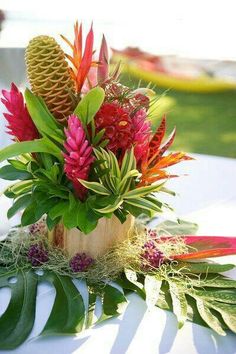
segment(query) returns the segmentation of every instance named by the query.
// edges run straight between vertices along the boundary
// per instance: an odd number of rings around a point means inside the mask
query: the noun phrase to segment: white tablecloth
[[[24,354],[50,354],[54,353],[61,354],[75,353],[88,354],[96,353],[100,354],[170,354],[236,354],[236,335],[229,334],[225,337],[219,336],[209,329],[188,322],[181,331],[177,331],[176,317],[171,313],[155,308],[151,311],[147,310],[145,302],[133,294],[129,298],[128,306],[124,314],[118,318],[106,322],[77,336],[35,339],[29,341],[13,352]],[[174,169],[180,173],[190,175],[170,181],[169,187],[180,193],[178,198],[164,198],[175,206],[178,216],[198,223],[200,227],[198,235],[236,235],[236,225],[235,221],[236,209],[236,190],[235,186],[236,168],[236,160],[224,158],[196,155],[196,161],[183,163]],[[44,325],[51,309],[55,293],[49,286],[42,284],[39,290],[37,304],[36,323],[30,338],[36,337]],[[3,288],[0,292],[0,315],[6,307],[9,296],[9,290]],[[1,199],[1,217],[5,223],[4,215],[7,208],[5,199]],[[236,256],[230,256],[223,259],[217,261],[236,263]],[[227,273],[236,279],[236,271]]]

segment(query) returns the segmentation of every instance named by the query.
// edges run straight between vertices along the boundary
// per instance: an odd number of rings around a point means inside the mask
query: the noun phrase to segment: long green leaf
[[[32,179],[32,175],[28,172],[24,170],[20,170],[11,165],[6,165],[1,168],[0,169],[0,177],[1,179],[10,180],[23,180]]]
[[[156,304],[158,300],[161,287],[162,283],[162,280],[157,279],[157,277],[156,276],[146,275],[144,283],[144,287],[146,294],[146,301],[148,308],[151,308],[156,305]]]
[[[121,179],[123,179],[127,173],[131,170],[136,169],[136,160],[134,155],[134,151],[132,147],[131,150],[126,150],[126,152],[122,161],[121,170]]]
[[[55,156],[60,160],[64,159],[63,158],[61,152],[61,151],[56,145],[50,144],[50,142],[45,138],[41,138],[43,139],[39,139],[32,141],[18,142],[10,145],[0,150],[0,162],[1,162],[12,157],[18,156],[23,154],[32,153],[48,153]]]
[[[32,119],[38,130],[43,136],[45,135],[52,138],[62,144],[64,138],[64,134],[61,126],[57,122],[53,116],[48,110],[45,106],[45,103],[40,98],[36,96],[28,89],[25,89],[25,95],[26,105]]]
[[[183,273],[188,274],[197,273],[195,274],[208,273],[206,274],[221,272],[225,272],[231,270],[235,268],[235,265],[231,264],[219,264],[215,263],[199,262],[180,262],[179,260],[178,265],[177,265],[172,268],[178,270],[179,270]]]
[[[96,88],[91,89],[81,100],[78,104],[74,112],[82,122],[85,127],[89,124],[96,114],[101,106],[104,100],[105,94],[104,90],[100,87],[96,87]]]
[[[124,195],[124,199],[130,199],[142,197],[151,193],[158,191],[163,185],[163,184],[159,185],[154,185],[142,187],[137,188],[128,192]]]
[[[212,291],[206,290],[208,291],[200,290],[192,290],[190,293],[190,295],[194,294],[196,296],[206,300],[214,300],[222,302],[236,305],[236,290],[219,290],[218,288],[218,291]]]
[[[225,288],[236,288],[236,280],[231,279],[218,274],[216,276],[215,274],[211,276],[209,274],[207,278],[208,279],[193,279],[191,280],[191,284],[195,287],[205,288],[206,287]]]
[[[114,203],[103,208],[96,208],[95,210],[99,211],[99,213],[105,214],[113,212],[120,207],[123,202],[122,198],[121,197],[117,197]]]
[[[173,311],[176,316],[178,320],[178,327],[179,329],[182,328],[187,318],[187,302],[184,291],[180,288],[173,282],[169,282],[171,298],[172,298]]]
[[[7,216],[9,219],[15,215],[15,214],[29,205],[31,200],[31,194],[25,194],[16,200],[12,206],[8,209]]]
[[[208,306],[217,311],[220,313],[225,323],[232,332],[236,333],[236,305],[226,304],[220,302],[214,301],[209,301],[207,302]]]
[[[125,201],[126,203],[137,207],[140,208],[148,210],[152,210],[158,212],[162,212],[161,208],[160,208],[152,202],[144,198],[138,197],[140,198],[132,199],[133,198],[127,199]]]
[[[111,194],[109,190],[101,184],[97,182],[91,182],[79,179],[79,181],[82,185],[88,189],[93,191],[98,194],[105,195],[109,195]]]

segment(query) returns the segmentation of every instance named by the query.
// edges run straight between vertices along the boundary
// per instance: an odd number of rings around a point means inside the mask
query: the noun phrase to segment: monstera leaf
[[[56,289],[56,295],[50,315],[40,336],[50,335],[66,335],[78,333],[83,329],[112,317],[119,315],[120,305],[125,304],[126,299],[122,292],[116,288],[108,284],[104,284],[94,287],[88,287],[89,297],[89,307],[86,309],[82,296],[70,277],[59,275],[53,272],[44,272],[43,276],[39,276],[32,270],[20,270],[12,272],[5,272],[1,270],[0,275],[0,288],[7,287],[11,289],[11,298],[7,308],[0,318],[0,349],[14,349],[24,342],[28,337],[34,325],[35,317],[37,288],[39,283],[45,281],[50,283]],[[101,316],[94,322],[94,314],[97,296],[101,298],[102,306]],[[13,283],[12,279],[16,280]]]
[[[0,288],[11,288],[11,297],[7,308],[0,318],[0,350],[14,349],[27,340],[34,325],[38,284],[42,282],[50,283],[54,287],[56,294],[50,315],[42,331],[38,336],[72,335],[103,321],[119,315],[127,300],[125,296],[130,293],[135,293],[146,300],[148,307],[156,305],[163,309],[173,311],[177,317],[179,329],[183,326],[186,320],[211,328],[221,335],[226,335],[226,329],[236,333],[236,281],[223,276],[218,273],[230,270],[235,267],[229,264],[223,265],[212,263],[195,263],[179,262],[171,267],[172,275],[161,279],[159,273],[144,276],[127,270],[112,285],[107,283],[89,284],[84,280],[88,293],[88,305],[86,307],[82,296],[71,277],[60,275],[52,271],[44,271],[43,275],[39,275],[32,269],[23,269],[16,271],[8,272],[0,267]],[[96,318],[99,307],[100,315]],[[96,302],[99,297],[100,301]]]

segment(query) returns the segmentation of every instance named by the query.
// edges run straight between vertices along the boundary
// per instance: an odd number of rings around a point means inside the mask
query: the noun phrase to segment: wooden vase
[[[134,217],[128,214],[127,220],[123,224],[113,215],[110,219],[106,218],[101,218],[98,222],[97,228],[90,233],[86,235],[80,231],[76,228],[71,229],[69,230],[65,228],[63,224],[58,224],[52,231],[49,235],[49,239],[54,246],[62,248],[70,257],[78,253],[84,252],[88,255],[94,258],[104,255],[109,249],[118,243],[124,241],[129,235],[134,225]]]

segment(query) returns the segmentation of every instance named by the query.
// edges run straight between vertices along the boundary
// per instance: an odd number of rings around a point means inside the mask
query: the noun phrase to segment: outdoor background
[[[135,1],[130,0],[108,1],[102,0],[96,1],[66,0],[68,1],[42,0],[38,2],[25,0],[0,0],[0,8],[4,11],[6,18],[0,34],[0,89],[9,87],[11,80],[24,87],[25,83],[25,70],[23,61],[24,49],[29,39],[36,35],[47,34],[54,36],[59,40],[59,34],[62,33],[72,39],[74,20],[83,21],[85,28],[88,29],[92,20],[94,25],[97,48],[100,42],[102,33],[105,33],[109,44],[113,48],[122,49],[128,46],[135,46],[154,54],[173,54],[188,58],[226,60],[230,63],[235,63],[236,57],[235,35],[236,31],[235,10],[235,0],[200,0],[196,1],[192,0],[169,0],[161,1],[157,0]],[[159,87],[154,88],[161,97],[165,93],[160,102],[159,116],[165,110],[168,114],[169,132],[176,124],[177,128],[177,137],[173,148],[193,152],[230,157],[236,157],[236,91],[206,94],[187,93]],[[0,146],[7,143],[4,133],[4,119],[1,114]],[[127,74],[121,76],[124,83],[133,86],[137,80]],[[142,81],[142,86],[148,84]],[[0,106],[0,113],[4,109]]]

